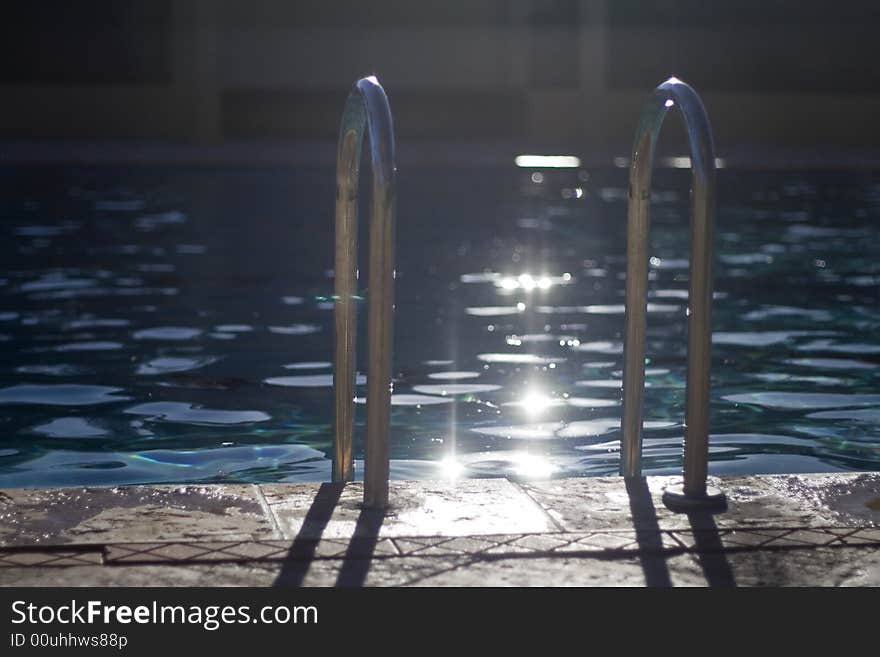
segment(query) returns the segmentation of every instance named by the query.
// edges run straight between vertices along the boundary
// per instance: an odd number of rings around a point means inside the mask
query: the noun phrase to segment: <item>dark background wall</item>
[[[318,2],[279,2],[268,0],[44,0],[4,4],[0,30],[0,138],[151,139],[192,142],[224,142],[261,139],[333,140],[347,87],[360,75],[377,73],[389,93],[400,139],[507,141],[527,147],[569,143],[580,148],[618,148],[629,143],[641,102],[652,87],[673,73],[694,85],[705,98],[720,147],[748,144],[876,147],[880,142],[880,51],[877,47],[880,7],[875,1],[757,0],[714,2],[695,0],[445,0],[439,3],[404,0],[322,0]]]

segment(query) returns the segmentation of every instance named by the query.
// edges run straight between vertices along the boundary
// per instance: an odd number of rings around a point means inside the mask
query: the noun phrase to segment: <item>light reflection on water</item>
[[[332,427],[332,171],[148,170],[120,174],[107,171],[36,169],[3,173],[4,269],[0,283],[0,486],[206,481],[328,480]],[[514,477],[523,479],[614,474],[618,469],[625,249],[626,171],[542,170],[539,182],[524,168],[518,171],[403,171],[400,179],[395,374],[392,408],[392,476],[403,478]],[[880,182],[867,174],[720,173],[715,275],[710,472],[783,472],[880,469],[880,298]],[[645,462],[648,473],[670,474],[680,470],[686,344],[688,172],[656,172],[650,267]],[[366,412],[362,395],[356,401],[356,454],[361,455]],[[362,329],[357,384],[364,395],[366,344]]]

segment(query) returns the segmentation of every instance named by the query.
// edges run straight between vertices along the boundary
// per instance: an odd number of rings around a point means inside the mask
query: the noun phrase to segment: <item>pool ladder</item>
[[[388,504],[389,472],[389,437],[393,324],[395,188],[396,176],[394,131],[388,99],[377,79],[371,76],[359,80],[349,94],[343,113],[337,151],[337,169],[335,234],[335,361],[334,370],[335,416],[332,476],[334,482],[351,481],[353,474],[352,439],[354,414],[357,281],[357,211],[360,156],[365,132],[369,135],[373,185],[369,237],[369,259],[367,429],[364,481],[364,506],[382,509]]]
[[[627,255],[621,459],[621,475],[630,478],[641,476],[641,467],[647,301],[649,212],[652,170],[656,142],[666,114],[673,106],[679,108],[688,136],[691,154],[692,181],[691,200],[691,246],[689,280],[686,402],[684,432],[683,485],[666,487],[663,498],[667,506],[675,510],[704,509],[720,509],[726,507],[726,498],[719,490],[707,486],[711,344],[713,221],[715,198],[715,160],[711,128],[701,99],[692,87],[673,77],[658,86],[644,107],[634,142],[629,175],[627,235]]]
[[[686,412],[684,431],[683,485],[664,490],[664,503],[676,510],[726,507],[726,499],[722,492],[707,486],[710,364],[711,359],[712,247],[715,194],[715,159],[710,125],[703,104],[694,89],[674,77],[657,87],[643,110],[633,148],[629,178],[629,187],[621,461],[621,475],[627,478],[641,477],[642,428],[644,389],[650,187],[656,141],[668,109],[678,105],[689,137],[693,181],[689,289]],[[363,505],[379,509],[388,505],[389,453],[393,311],[395,192],[396,173],[394,132],[388,98],[375,76],[360,79],[350,92],[343,112],[337,154],[335,269],[335,318],[336,340],[334,376],[335,416],[332,476],[336,483],[353,479],[352,437],[354,416],[357,267],[357,206],[360,156],[365,132],[369,135],[373,183],[369,241],[368,368],[367,392],[368,406]]]

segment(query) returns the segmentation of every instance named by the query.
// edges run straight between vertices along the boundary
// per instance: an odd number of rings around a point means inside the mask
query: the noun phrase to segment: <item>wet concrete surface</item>
[[[261,505],[258,488],[248,485],[225,485],[221,486],[150,486],[40,489],[8,489],[0,491],[0,546],[9,545],[106,543],[137,540],[172,540],[184,537],[194,539],[215,536],[246,538],[272,537],[274,528]]]
[[[614,477],[518,483],[503,479],[391,482],[391,507],[383,513],[361,508],[362,485],[308,484],[120,487],[116,488],[10,489],[0,491],[0,586],[95,585],[460,586],[691,586],[880,585],[880,472],[725,477],[712,481],[728,495],[727,512],[672,513],[662,502],[663,487],[678,482],[676,477],[651,477],[627,481]]]
[[[284,536],[290,538],[338,537],[359,536],[377,531],[379,536],[435,535],[456,536],[511,532],[528,533],[551,531],[558,528],[549,516],[518,486],[505,479],[484,479],[480,480],[391,482],[389,496],[390,506],[384,514],[372,514],[361,507],[363,492],[362,483],[353,483],[343,487],[327,484],[320,485],[317,493],[311,488],[294,489],[287,485],[265,485],[261,488]]]

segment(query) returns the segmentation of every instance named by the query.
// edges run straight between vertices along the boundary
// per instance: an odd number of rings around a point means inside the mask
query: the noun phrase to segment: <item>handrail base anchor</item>
[[[677,513],[686,513],[694,511],[704,511],[714,513],[720,513],[726,511],[728,507],[726,495],[719,489],[708,485],[704,494],[697,495],[686,493],[683,484],[669,485],[664,489],[662,500],[665,506],[670,510]]]

